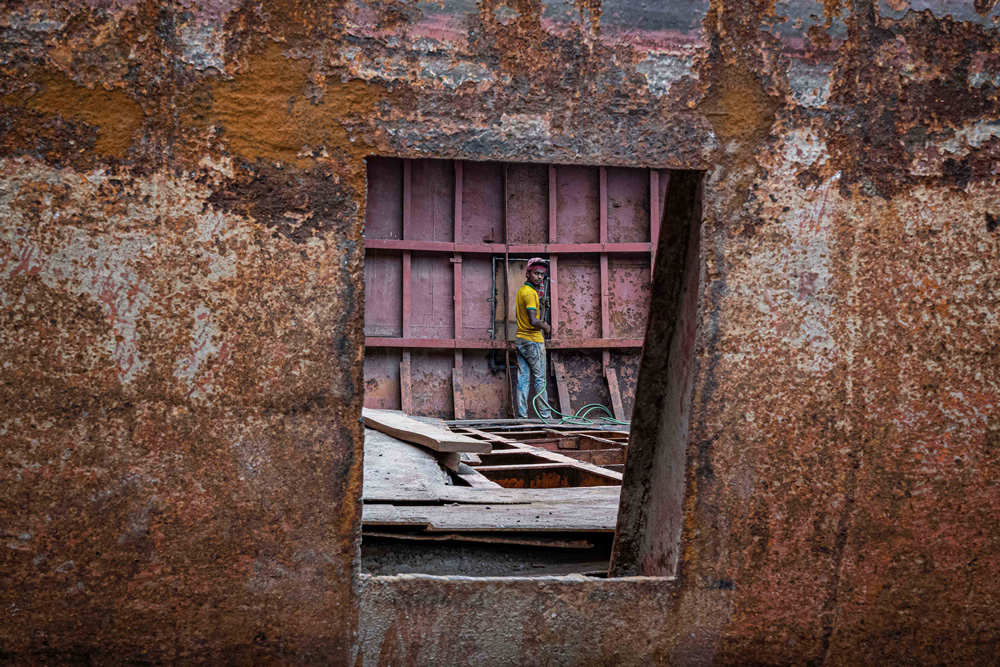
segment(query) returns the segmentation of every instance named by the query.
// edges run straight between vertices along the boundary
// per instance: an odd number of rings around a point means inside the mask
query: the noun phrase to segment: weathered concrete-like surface
[[[649,664],[672,659],[664,650],[673,644],[681,626],[675,613],[675,582],[665,578],[588,579],[577,574],[565,577],[446,577],[399,575],[382,577],[362,576],[359,590],[363,617],[355,665],[426,664],[483,664],[512,666],[530,664]]]
[[[371,647],[411,664],[519,658],[528,663],[673,662],[989,662],[1000,639],[1000,492],[997,487],[1000,382],[998,302],[1000,37],[996,2],[690,0],[660,7],[623,0],[578,3],[225,1],[198,3],[28,1],[8,3],[0,20],[5,56],[0,62],[0,431],[3,443],[0,470],[0,652],[13,659],[277,659],[375,660]],[[392,579],[356,586],[361,455],[363,157],[372,154],[707,169],[700,256],[702,276],[677,582],[667,585],[461,583]],[[452,639],[471,611],[494,618],[493,630],[531,651],[499,646],[482,633]],[[576,646],[598,633],[600,649],[584,656]],[[418,595],[437,601],[406,618]],[[608,624],[624,638],[613,649]]]

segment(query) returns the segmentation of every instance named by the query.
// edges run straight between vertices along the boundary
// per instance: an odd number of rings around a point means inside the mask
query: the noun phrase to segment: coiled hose
[[[543,385],[541,389],[532,399],[532,407],[539,419],[547,423],[552,423],[557,425],[566,424],[577,426],[612,425],[630,426],[630,422],[615,419],[612,411],[605,406],[598,403],[589,404],[581,408],[574,415],[566,415],[553,408],[543,396],[547,388],[547,384],[543,379]],[[540,415],[537,405],[539,397],[551,412],[559,416],[560,420],[551,422]],[[588,415],[595,410],[600,410],[606,413],[606,417],[589,418]]]

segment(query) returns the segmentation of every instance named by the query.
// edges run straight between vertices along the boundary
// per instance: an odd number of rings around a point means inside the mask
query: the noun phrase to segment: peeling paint
[[[1000,552],[997,497],[1000,309],[1000,125],[1000,5],[989,0],[905,0],[748,3],[741,0],[401,2],[384,0],[176,3],[28,1],[0,16],[5,52],[0,64],[0,435],[0,528],[4,535],[0,643],[13,661],[265,662],[456,663],[501,658],[520,663],[985,663],[995,659]],[[636,582],[379,580],[355,585],[360,491],[365,160],[369,155],[705,170],[697,323],[689,342],[694,384],[680,498],[679,577]],[[468,615],[489,620],[489,632],[462,632]],[[601,372],[581,356],[578,373]]]

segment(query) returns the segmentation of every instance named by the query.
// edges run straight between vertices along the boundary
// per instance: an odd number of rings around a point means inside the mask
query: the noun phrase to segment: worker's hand
[[[551,327],[550,325],[546,323],[542,323],[541,325],[541,329],[546,333],[551,334]]]

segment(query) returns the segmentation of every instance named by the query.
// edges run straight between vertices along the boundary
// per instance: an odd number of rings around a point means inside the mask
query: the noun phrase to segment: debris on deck
[[[583,573],[601,575],[606,572],[616,522],[627,431],[591,429],[502,420],[450,422],[408,417],[398,412],[365,410],[365,456],[363,498],[362,569],[371,574],[425,573],[487,576]]]

